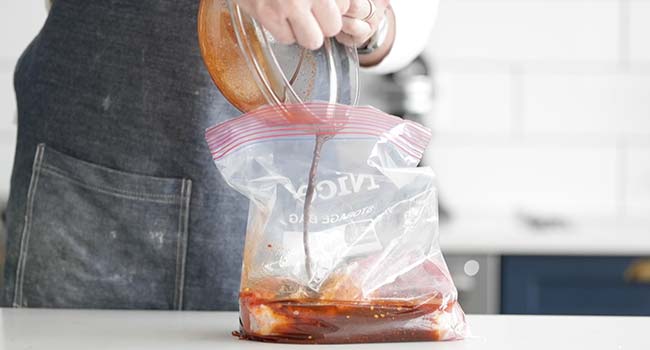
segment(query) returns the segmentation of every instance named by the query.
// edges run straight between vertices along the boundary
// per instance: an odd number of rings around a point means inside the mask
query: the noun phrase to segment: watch
[[[378,49],[385,42],[388,32],[388,21],[386,15],[379,25],[377,30],[370,38],[367,42],[360,47],[357,48],[357,53],[360,55],[366,55],[371,53]]]

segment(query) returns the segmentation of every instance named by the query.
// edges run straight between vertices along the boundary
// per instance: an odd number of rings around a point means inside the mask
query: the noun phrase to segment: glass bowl
[[[198,34],[202,57],[211,77],[226,99],[242,112],[247,112],[264,105],[277,105],[318,101],[352,105],[356,105],[358,98],[358,58],[355,50],[344,46],[329,37],[320,49],[312,51],[296,45],[283,45],[251,17],[244,13],[233,0],[201,0],[198,19]]]

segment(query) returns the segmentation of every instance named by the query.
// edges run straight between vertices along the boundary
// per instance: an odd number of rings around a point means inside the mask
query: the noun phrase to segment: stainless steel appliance
[[[488,255],[457,255],[445,253],[445,258],[454,282],[458,290],[460,303],[466,313],[473,314],[498,314],[500,310],[500,257]]]

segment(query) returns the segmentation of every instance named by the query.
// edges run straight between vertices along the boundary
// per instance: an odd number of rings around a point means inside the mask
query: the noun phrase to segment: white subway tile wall
[[[0,207],[1,209],[4,205],[3,201],[8,198],[9,190],[9,186],[13,162],[14,152],[15,150],[16,134],[15,130],[0,129]]]
[[[625,172],[625,191],[624,195],[625,199],[626,210],[632,217],[648,217],[648,208],[650,208],[650,143],[645,145],[631,146],[626,149],[625,160],[626,167]]]
[[[584,214],[591,213],[605,214],[617,212],[617,171],[616,148],[600,145],[583,146],[578,144],[568,145],[552,145],[544,143],[528,143],[515,146],[505,143],[494,143],[484,140],[469,145],[449,146],[436,144],[428,155],[426,161],[436,170],[443,198],[452,209],[471,211],[483,209],[494,215],[507,215],[521,211],[563,215],[570,213]]]
[[[436,91],[435,112],[427,122],[437,134],[426,158],[439,174],[443,197],[452,208],[514,212],[521,210],[559,211],[564,214],[594,212],[616,215],[650,215],[650,141],[650,91],[650,0],[441,0],[438,22],[427,53],[434,63]],[[46,16],[43,0],[3,0],[0,4],[0,162],[0,196],[6,193],[13,151],[15,128],[12,124],[15,106],[11,83],[13,67],[19,55],[41,26]],[[379,98],[371,94],[362,101],[383,107]],[[362,79],[373,83],[378,79]]]
[[[425,160],[438,172],[443,201],[455,212],[494,212],[511,215],[521,211],[580,216],[594,214],[620,218],[650,215],[650,0],[442,0],[434,35],[426,53],[435,68],[436,109],[426,123],[434,129],[434,139]]]
[[[523,93],[523,121],[526,132],[573,133],[597,133],[607,137],[615,137],[620,133],[641,133],[650,135],[650,74],[633,73],[602,73],[598,72],[584,73],[568,73],[541,74],[533,73],[524,75]]]
[[[2,207],[2,201],[8,196],[10,174],[12,169],[16,130],[14,122],[16,110],[13,86],[13,72],[15,64],[20,55],[43,25],[47,14],[45,0],[1,0],[0,5],[0,207]]]
[[[501,72],[469,73],[440,71],[436,78],[435,112],[436,118],[434,126],[438,132],[461,132],[484,133],[509,134],[512,126],[511,78],[507,71]]]
[[[510,0],[501,1],[493,0],[442,0],[434,33],[432,51],[439,57],[449,59],[462,59],[471,58],[508,61],[517,60],[592,61],[613,60],[618,58],[619,5],[617,1],[578,1],[564,0],[560,1]]]
[[[47,14],[45,0],[3,0],[0,4],[0,44],[0,56],[5,57],[17,58],[39,30],[43,24]]]
[[[0,105],[1,109],[0,120],[0,130],[6,130],[13,127],[12,123],[14,118],[15,108],[15,99],[13,87],[13,70],[15,62],[11,59],[4,59],[0,58]]]
[[[631,60],[640,61],[650,61],[650,40],[649,36],[650,30],[650,1],[637,0],[629,2],[629,27],[628,31],[630,50],[629,54]]]

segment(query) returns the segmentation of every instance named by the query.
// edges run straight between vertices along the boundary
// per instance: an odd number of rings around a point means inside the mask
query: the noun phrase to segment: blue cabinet
[[[553,314],[576,315],[650,315],[650,260],[641,260],[637,257],[575,257],[553,256],[503,256],[501,263],[501,312],[507,314]]]

